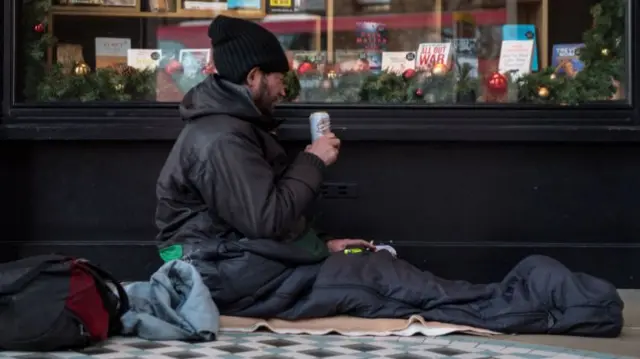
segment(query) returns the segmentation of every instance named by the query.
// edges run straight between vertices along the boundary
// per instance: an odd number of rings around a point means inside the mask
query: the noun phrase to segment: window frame
[[[318,110],[328,111],[332,117],[332,126],[343,138],[356,140],[394,140],[395,141],[443,140],[443,141],[457,141],[457,140],[498,141],[640,141],[640,108],[636,88],[640,87],[640,36],[632,36],[640,30],[640,3],[632,1],[627,13],[627,34],[629,101],[627,103],[590,103],[581,106],[535,105],[535,104],[509,103],[509,104],[492,105],[493,104],[409,106],[408,105],[333,104],[284,104],[279,107],[276,115],[287,120],[280,130],[284,139],[308,140],[308,113]],[[176,103],[163,103],[163,102],[117,102],[117,103],[16,103],[16,74],[21,70],[16,63],[16,55],[20,50],[15,31],[19,25],[20,14],[17,13],[16,0],[3,1],[3,36],[2,116],[5,119],[1,126],[10,138],[32,138],[44,135],[45,138],[157,138],[157,139],[174,139],[181,126]],[[55,133],[55,135],[47,137],[46,133]]]

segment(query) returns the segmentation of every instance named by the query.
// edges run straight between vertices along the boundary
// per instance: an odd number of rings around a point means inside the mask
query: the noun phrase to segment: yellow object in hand
[[[362,249],[358,248],[349,248],[344,250],[344,254],[353,254],[362,253],[363,251]]]

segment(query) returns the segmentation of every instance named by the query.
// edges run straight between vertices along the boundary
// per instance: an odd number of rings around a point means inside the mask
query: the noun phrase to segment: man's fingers
[[[329,133],[325,133],[324,136],[325,137],[330,139],[335,138],[336,138],[336,135],[332,132],[327,132]]]
[[[349,239],[348,241],[349,245],[358,246],[371,249],[375,249],[376,248],[374,244],[371,242],[360,239]]]
[[[336,138],[333,138],[329,139],[329,144],[334,147],[339,148],[340,144],[340,140]]]
[[[363,240],[361,240],[363,244],[366,248],[373,249],[375,250],[376,248],[376,246],[371,242]]]

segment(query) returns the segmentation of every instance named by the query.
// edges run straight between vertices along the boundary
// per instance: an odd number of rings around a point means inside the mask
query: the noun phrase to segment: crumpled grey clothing
[[[173,340],[210,341],[215,339],[219,330],[219,311],[212,299],[209,291],[197,270],[189,263],[179,260],[175,260],[166,263],[153,274],[149,282],[136,282],[126,285],[125,289],[128,294],[130,303],[130,310],[122,316],[123,334],[128,335],[133,335],[149,340]]]

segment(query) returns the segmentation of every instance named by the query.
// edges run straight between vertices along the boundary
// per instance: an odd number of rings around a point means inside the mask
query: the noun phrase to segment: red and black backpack
[[[51,351],[85,347],[119,333],[121,329],[120,317],[129,309],[128,298],[122,286],[108,273],[85,260],[55,255],[44,255],[31,257],[11,262],[0,264],[0,350],[27,351]]]

